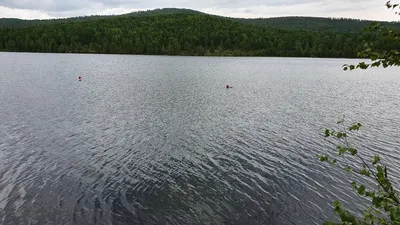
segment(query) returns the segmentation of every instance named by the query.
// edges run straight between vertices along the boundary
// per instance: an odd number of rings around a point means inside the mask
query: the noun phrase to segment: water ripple
[[[341,71],[341,65],[350,60],[254,58],[214,58],[72,55],[21,54],[0,54],[0,60],[11,62],[2,64],[0,82],[4,90],[0,96],[0,147],[0,223],[9,225],[24,224],[92,224],[96,225],[127,224],[227,224],[320,224],[325,220],[334,218],[330,203],[337,198],[355,213],[366,202],[352,193],[350,184],[356,177],[346,174],[339,168],[316,162],[316,154],[335,154],[335,143],[320,136],[323,129],[334,125],[337,118],[344,114],[350,119],[360,121],[366,129],[351,140],[365,158],[378,154],[383,156],[396,183],[400,184],[400,176],[396,166],[400,161],[399,116],[397,109],[400,103],[399,78],[392,70],[379,71],[375,70],[345,75]],[[83,82],[76,82],[76,74],[84,74]],[[230,82],[234,88],[228,90],[223,87]],[[359,180],[369,185],[369,180]]]

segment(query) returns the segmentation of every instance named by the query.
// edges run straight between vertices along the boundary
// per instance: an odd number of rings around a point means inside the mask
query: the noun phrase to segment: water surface
[[[350,182],[354,178],[344,174],[339,168],[317,162],[314,155],[334,151],[335,143],[325,140],[321,135],[323,128],[336,126],[336,121],[344,114],[351,120],[359,121],[364,125],[363,130],[353,141],[365,157],[378,153],[384,156],[395,180],[399,181],[399,164],[400,137],[398,129],[400,125],[400,77],[397,69],[377,69],[344,73],[340,67],[346,63],[356,63],[358,60],[334,59],[175,57],[143,56],[0,53],[0,225],[43,224],[49,225],[70,224],[82,225],[91,224],[230,224],[321,224],[324,220],[334,218],[331,206],[333,200],[338,199],[351,209],[363,203],[351,190]],[[226,84],[232,85],[233,89],[225,89]],[[83,80],[79,83],[77,76],[82,76]]]

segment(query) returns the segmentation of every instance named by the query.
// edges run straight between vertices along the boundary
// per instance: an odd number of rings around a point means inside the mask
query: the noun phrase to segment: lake
[[[351,191],[351,182],[354,178],[335,166],[318,162],[314,155],[328,153],[335,155],[335,142],[322,136],[324,129],[337,127],[336,123],[344,114],[349,122],[360,122],[364,126],[350,141],[366,157],[381,153],[393,179],[400,185],[400,131],[400,77],[396,68],[348,72],[342,71],[342,64],[356,63],[360,60],[301,58],[241,58],[55,54],[0,53],[0,224],[10,225],[113,224],[224,224],[228,225],[285,224],[320,224],[327,219],[335,219],[331,203],[337,199],[352,210],[365,203]],[[227,83],[234,88],[225,89]]]

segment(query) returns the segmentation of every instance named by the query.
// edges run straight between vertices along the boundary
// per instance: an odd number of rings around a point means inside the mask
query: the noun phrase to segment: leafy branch
[[[398,192],[393,186],[388,175],[388,168],[381,163],[381,157],[377,155],[372,158],[371,162],[367,162],[358,152],[356,148],[351,147],[347,138],[351,133],[359,131],[361,127],[361,123],[356,123],[346,129],[345,122],[345,117],[337,123],[343,125],[342,129],[338,131],[325,129],[325,137],[332,137],[340,141],[343,144],[337,146],[338,154],[342,156],[349,155],[358,159],[361,164],[361,169],[356,173],[369,178],[375,183],[375,190],[367,190],[366,186],[352,181],[353,188],[358,195],[365,197],[370,200],[371,205],[366,208],[362,217],[358,218],[343,208],[339,201],[334,201],[334,210],[336,215],[340,217],[341,223],[325,222],[324,225],[333,225],[337,224],[348,225],[400,225],[400,206]],[[395,30],[384,26],[378,23],[372,23],[369,28],[365,29],[365,32],[378,36],[379,40],[374,42],[368,41],[364,44],[364,49],[357,55],[368,58],[373,62],[369,63],[361,62],[357,65],[344,65],[343,70],[366,69],[373,67],[379,67],[400,66],[400,51],[395,47],[389,50],[388,46],[395,46],[400,43],[399,33]],[[386,3],[386,8],[396,10],[395,14],[399,16],[400,4],[392,4],[392,0]],[[318,156],[319,160],[325,162],[337,163],[337,159],[332,160],[327,156]],[[343,168],[348,172],[356,171],[348,165]]]
[[[373,22],[369,27],[365,29],[365,32],[374,35],[378,36],[378,41],[370,41],[365,43],[362,51],[358,53],[358,57],[371,59],[371,63],[361,62],[356,65],[350,65],[346,64],[342,67],[345,71],[349,70],[360,69],[367,69],[373,67],[379,67],[381,66],[385,68],[391,66],[400,66],[400,52],[396,46],[400,43],[400,39],[398,31],[392,28],[388,28],[377,22]],[[386,4],[387,9],[400,10],[400,4],[392,4],[392,1],[388,1]],[[396,11],[395,14],[400,15],[400,11]]]
[[[356,157],[361,164],[361,168],[356,173],[370,178],[376,183],[377,190],[367,190],[365,185],[359,184],[356,182],[352,182],[353,189],[355,190],[358,195],[371,199],[371,206],[365,210],[363,218],[358,218],[342,207],[338,201],[334,201],[335,214],[340,217],[342,224],[394,224],[400,224],[400,210],[398,192],[393,186],[388,176],[388,171],[387,167],[382,165],[380,156],[373,156],[371,162],[367,162],[358,152],[356,148],[350,146],[348,138],[351,133],[359,131],[362,126],[360,123],[356,123],[347,128],[345,125],[345,117],[337,123],[344,127],[338,131],[326,129],[324,133],[326,138],[330,137],[340,141],[341,144],[337,146],[339,156],[344,156],[348,155],[352,157]],[[333,164],[337,164],[337,159],[332,159],[328,156],[318,156],[319,160],[323,162],[329,162]],[[343,168],[347,172],[355,172],[356,170],[348,165]],[[337,223],[327,222],[324,225],[331,225]]]
[[[392,4],[392,1],[390,0],[386,3],[386,7],[389,9],[394,9],[392,10],[400,9],[400,4]],[[400,15],[400,12],[396,11],[398,12],[395,12],[396,15]]]

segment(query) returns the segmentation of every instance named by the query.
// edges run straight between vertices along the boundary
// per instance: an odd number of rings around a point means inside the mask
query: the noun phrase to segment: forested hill
[[[79,22],[92,20],[96,20],[117,17],[143,17],[160,15],[181,14],[195,14],[199,15],[204,13],[197,11],[188,9],[170,8],[165,8],[161,9],[156,9],[152,10],[140,11],[119,15],[99,15],[76,17],[56,19],[32,20],[27,20],[11,18],[0,18],[0,28],[16,28],[27,27],[37,25],[47,25],[57,23]]]
[[[236,18],[220,17],[246,24],[257,25],[269,28],[274,28],[288,30],[304,30],[311,31],[334,32],[361,32],[363,28],[368,27],[372,21],[360,20],[341,18],[331,18],[309,17],[286,17],[268,18],[250,19]],[[94,20],[117,17],[135,16],[134,17],[180,14],[205,15],[205,13],[189,9],[169,8],[162,9],[159,9],[134,12],[122,15],[100,16],[90,16],[76,17],[64,19],[36,20],[6,19],[0,19],[0,28],[15,28],[26,27],[36,25],[46,25],[56,23],[66,23],[70,22]],[[400,23],[388,22],[380,22],[387,26],[392,27],[400,31]]]
[[[311,31],[334,32],[352,32],[356,33],[362,32],[364,28],[368,27],[373,21],[361,20],[342,18],[331,18],[309,17],[278,17],[274,18],[270,18],[248,19],[234,19],[242,23],[262,26],[266,27],[279,28],[289,30],[306,30]],[[400,23],[396,22],[381,22],[380,23],[388,27],[390,27],[400,31]]]
[[[357,57],[356,53],[362,44],[364,39],[374,39],[373,35],[365,34],[299,31],[290,31],[235,22],[229,19],[203,14],[189,14],[174,13],[149,16],[127,16],[103,18],[94,20],[76,21],[31,26],[20,28],[6,28],[0,29],[0,51],[49,52],[66,53],[70,52],[79,53],[106,53],[129,54],[187,55],[277,56],[306,57],[312,56],[319,57]]]

